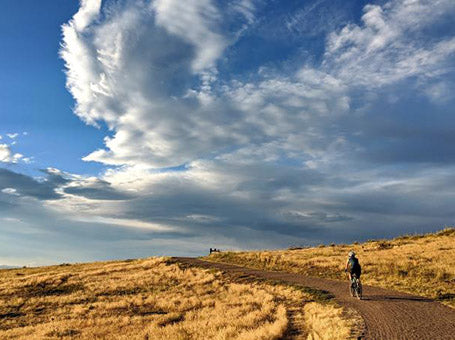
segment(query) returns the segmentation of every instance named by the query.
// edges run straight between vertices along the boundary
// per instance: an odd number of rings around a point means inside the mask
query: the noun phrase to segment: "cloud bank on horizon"
[[[453,0],[396,0],[366,4],[356,16],[350,5],[342,2],[316,1],[286,6],[277,1],[243,0],[223,1],[201,0],[110,1],[82,0],[79,11],[63,26],[61,55],[66,65],[67,87],[75,99],[74,113],[91,128],[107,125],[111,133],[105,137],[104,147],[87,154],[84,161],[104,163],[106,170],[95,176],[85,176],[50,168],[38,176],[25,175],[8,168],[0,169],[0,208],[8,237],[24,246],[51,243],[50,250],[27,251],[24,257],[36,256],[43,263],[59,253],[66,259],[145,256],[152,254],[199,254],[209,246],[220,248],[260,248],[362,239],[426,230],[454,222],[455,143],[455,25],[452,20],[455,6]],[[14,163],[24,156],[16,156],[8,144],[0,144],[0,163]]]

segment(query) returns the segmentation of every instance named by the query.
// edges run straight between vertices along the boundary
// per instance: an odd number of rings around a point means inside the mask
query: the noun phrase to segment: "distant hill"
[[[0,265],[0,269],[9,269],[20,268],[17,266],[1,265]]]

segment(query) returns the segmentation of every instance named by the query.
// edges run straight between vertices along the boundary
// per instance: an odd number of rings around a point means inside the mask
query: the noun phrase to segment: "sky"
[[[199,0],[184,2],[177,0],[19,0],[4,2],[0,17],[0,265],[32,265],[169,255],[197,256],[205,254],[210,246],[222,249],[271,249],[325,243],[343,243],[437,230],[455,223],[455,6],[454,0],[331,1]]]

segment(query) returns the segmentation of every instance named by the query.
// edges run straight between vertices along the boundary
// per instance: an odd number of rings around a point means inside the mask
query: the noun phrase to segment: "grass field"
[[[207,260],[238,264],[254,268],[295,272],[313,276],[343,280],[347,279],[343,271],[349,250],[354,250],[358,255],[362,268],[362,282],[368,284],[416,294],[437,299],[451,307],[455,307],[455,228],[448,228],[436,233],[421,235],[407,235],[391,240],[374,240],[361,244],[320,246],[311,248],[297,248],[285,250],[269,251],[229,252],[213,253]]]
[[[342,310],[331,303],[315,302],[312,294],[288,286],[267,284],[263,282],[237,283],[225,279],[222,274],[196,268],[184,268],[163,258],[148,259],[3,270],[0,276],[0,339],[174,339],[242,339],[249,340],[282,338],[289,326],[289,309],[296,310],[303,322],[308,339],[348,339],[350,332],[351,322],[342,318]]]

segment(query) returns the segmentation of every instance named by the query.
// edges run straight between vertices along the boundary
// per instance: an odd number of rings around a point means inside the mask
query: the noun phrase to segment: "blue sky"
[[[51,165],[60,168],[83,173],[96,173],[101,168],[95,164],[83,163],[80,158],[95,147],[102,145],[103,131],[89,128],[72,113],[74,102],[71,96],[65,88],[64,61],[58,57],[61,40],[61,25],[70,19],[79,7],[78,1],[63,1],[57,6],[54,0],[34,1],[20,0],[5,2],[5,9],[0,15],[0,37],[2,44],[0,55],[0,70],[2,77],[0,84],[0,106],[1,119],[0,134],[29,132],[28,138],[20,138],[17,142],[17,152],[32,155],[35,160],[35,167],[46,167]],[[83,139],[84,143],[74,142]]]
[[[455,5],[452,0],[331,1],[195,0],[188,4],[177,0],[141,0],[25,1],[8,1],[0,16],[0,214],[1,236],[0,265],[29,265],[155,255],[201,255],[209,246],[225,249],[274,248],[325,242],[343,242],[434,230],[454,223],[455,99]]]

